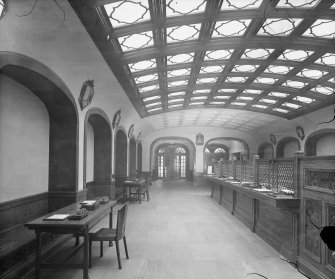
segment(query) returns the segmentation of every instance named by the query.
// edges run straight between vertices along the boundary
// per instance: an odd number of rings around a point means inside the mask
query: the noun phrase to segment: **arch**
[[[122,194],[122,184],[126,179],[127,181],[127,158],[128,154],[127,150],[128,146],[127,138],[125,129],[121,126],[120,126],[116,128],[115,135],[114,146],[115,146],[114,150],[115,150],[114,162],[115,170],[115,182],[116,190],[115,194],[116,198],[119,198]]]
[[[258,146],[257,153],[258,154],[260,159],[273,159],[274,157],[274,149],[272,144],[268,142],[263,142]],[[270,151],[270,155],[268,155],[268,150]]]
[[[132,136],[129,141],[129,177],[132,178],[136,178],[136,140],[134,136]]]
[[[49,182],[48,189],[50,193],[49,210],[54,210],[72,202],[75,197],[64,198],[61,194],[63,192],[76,192],[78,188],[78,113],[76,104],[70,91],[62,80],[50,69],[34,59],[19,54],[8,52],[0,52],[0,74],[8,77],[23,85],[39,98],[45,106],[48,112],[50,121],[49,146]],[[56,195],[51,194],[56,192]]]
[[[141,174],[142,172],[142,143],[140,142],[138,142],[137,147],[137,168],[138,174]]]
[[[156,150],[158,153],[158,151],[157,147],[166,143],[170,144],[174,144],[177,145],[177,144],[186,146],[188,151],[189,151],[188,156],[189,154],[188,169],[189,173],[187,174],[186,175],[188,179],[192,179],[193,175],[193,173],[196,157],[196,148],[194,143],[190,139],[183,137],[178,137],[174,136],[172,137],[164,137],[158,138],[153,141],[150,146],[150,166],[152,173],[152,177],[157,177],[158,173],[158,170],[156,169],[155,162],[157,161],[156,154]]]
[[[213,138],[208,140],[204,145],[204,151],[207,146],[211,141],[220,140],[229,140],[236,141],[240,142],[243,146],[245,151],[246,151],[246,159],[249,159],[249,147],[247,143],[243,140],[239,138],[231,137],[216,137],[218,138]]]
[[[112,177],[112,135],[111,124],[109,119],[106,113],[102,110],[98,108],[90,108],[86,113],[84,124],[84,164],[83,175],[84,187],[86,187],[87,152],[87,147],[88,143],[87,136],[88,125],[90,124],[93,128],[94,133],[93,154],[94,152],[93,163],[93,182],[110,182]]]
[[[314,132],[309,135],[308,136],[305,141],[305,145],[304,148],[305,152],[305,156],[315,156],[319,155],[317,151],[318,145],[318,141],[319,141],[329,136],[334,138],[335,134],[335,129],[327,128],[323,129],[321,129]],[[335,149],[335,145],[333,143],[333,146],[329,149],[329,147],[324,147],[329,150],[334,150]],[[331,154],[327,153],[330,155],[334,155],[335,154]]]
[[[229,160],[229,148],[227,145],[219,143],[215,143],[211,144],[208,144],[204,147],[203,166],[204,171],[207,172],[207,170],[208,166],[213,165],[213,161],[216,162],[222,159],[220,158],[222,158],[225,160]],[[213,153],[219,148],[224,150],[224,153]],[[205,152],[207,148],[209,152]]]
[[[294,156],[294,152],[299,151],[300,149],[300,142],[297,138],[289,136],[288,136],[279,140],[276,146],[276,156],[277,158],[290,157]],[[297,149],[288,153],[293,156],[285,156],[285,148],[288,144],[292,144],[292,143],[297,145]]]

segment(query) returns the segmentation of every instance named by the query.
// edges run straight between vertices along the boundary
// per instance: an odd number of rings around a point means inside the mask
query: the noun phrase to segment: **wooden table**
[[[139,192],[139,204],[141,204],[141,194],[143,190],[145,190],[148,202],[150,199],[148,187],[147,182],[147,180],[143,179],[139,180],[129,181],[128,180],[123,182],[123,203],[126,199],[125,200],[126,193],[126,189],[129,188],[129,199],[131,195],[131,189],[133,188],[137,188]]]
[[[80,220],[69,220],[67,219],[59,221],[54,221],[44,220],[48,217],[55,214],[71,214],[81,207],[80,203],[75,203],[43,216],[27,223],[25,225],[28,229],[35,230],[36,238],[36,243],[35,278],[40,278],[40,270],[43,268],[68,268],[83,269],[83,278],[88,279],[88,269],[89,265],[88,261],[89,251],[89,230],[99,222],[104,217],[109,214],[109,227],[112,228],[113,220],[113,208],[116,204],[116,201],[109,201],[108,203],[98,205],[100,206],[93,211],[88,211],[88,216],[87,216]],[[48,263],[42,262],[41,255],[41,232],[48,232],[58,234],[68,234],[83,235],[84,239],[83,244],[83,262],[78,264],[58,263]]]

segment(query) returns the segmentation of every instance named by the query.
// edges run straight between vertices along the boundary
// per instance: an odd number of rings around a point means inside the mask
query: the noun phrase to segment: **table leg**
[[[111,211],[109,217],[109,228],[113,228],[113,209],[111,206]],[[109,245],[110,247],[113,246],[113,242],[111,241],[109,241]]]
[[[150,201],[149,190],[147,185],[146,188],[147,201]]]
[[[142,187],[140,184],[139,189],[139,204],[141,204],[142,191]]]
[[[88,229],[89,228],[85,227],[84,232],[84,236],[83,259],[83,279],[89,279],[88,272],[89,260],[88,262],[89,252],[89,236]]]
[[[38,279],[40,278],[40,272],[41,254],[41,232],[37,230],[35,230],[36,238],[36,250],[35,267],[35,278]]]

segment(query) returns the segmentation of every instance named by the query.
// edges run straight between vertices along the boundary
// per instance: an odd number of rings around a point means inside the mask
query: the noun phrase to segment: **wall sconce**
[[[121,118],[121,110],[118,110],[114,115],[112,123],[113,130],[114,129],[119,125]]]
[[[134,128],[134,124],[133,124],[129,127],[128,134],[128,138],[130,138],[133,134]]]
[[[204,143],[204,135],[200,133],[199,132],[196,136],[196,145],[203,145]]]
[[[80,95],[78,99],[81,109],[82,110],[91,103],[92,100],[94,95],[94,80],[88,80],[86,81],[85,81],[81,89]]]
[[[7,4],[5,0],[0,0],[0,19],[4,16],[7,10]]]
[[[296,132],[299,139],[302,140],[306,137],[305,136],[304,130],[301,126],[297,126],[296,128]]]
[[[270,140],[273,145],[276,145],[276,138],[272,133],[270,136]]]

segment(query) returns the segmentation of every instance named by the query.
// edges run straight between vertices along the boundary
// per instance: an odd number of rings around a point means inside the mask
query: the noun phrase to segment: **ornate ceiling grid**
[[[333,0],[140,0],[91,0],[88,5],[85,0],[79,1],[69,0],[141,117],[146,117],[162,113],[192,109],[215,108],[259,112],[290,119],[329,105],[335,102],[334,92],[335,84],[335,53],[334,48],[335,26],[335,5]]]

